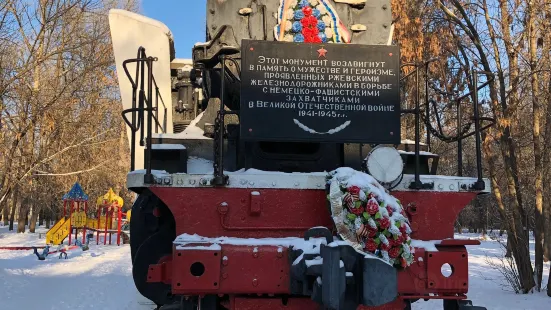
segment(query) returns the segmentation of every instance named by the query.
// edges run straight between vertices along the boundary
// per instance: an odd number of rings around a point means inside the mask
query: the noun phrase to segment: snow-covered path
[[[0,250],[0,309],[22,309],[59,310],[72,309],[133,310],[150,310],[155,307],[138,293],[132,280],[129,245],[96,246],[95,243],[90,245],[90,250],[83,252],[79,249],[70,251],[68,260],[58,258],[54,253],[44,261],[39,261],[31,251],[16,251]],[[488,265],[486,256],[502,255],[500,245],[495,240],[482,241],[482,246],[469,246],[470,274],[470,287],[469,298],[477,305],[484,306],[491,310],[511,309],[516,310],[530,310],[551,309],[551,300],[543,291],[525,295],[518,295],[506,290],[503,278],[499,272]],[[8,232],[7,227],[0,227],[0,246],[21,246],[44,245],[45,239],[38,239],[38,234],[19,234]],[[442,301],[420,301],[413,304],[413,309],[423,310],[442,309]],[[462,234],[455,238],[476,238],[480,236],[471,234]],[[544,283],[547,283],[547,275],[549,271],[549,264],[545,264]],[[533,240],[531,245],[533,256]]]

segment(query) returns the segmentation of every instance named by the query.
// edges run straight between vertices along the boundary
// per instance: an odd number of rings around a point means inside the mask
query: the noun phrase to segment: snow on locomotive
[[[430,152],[429,122],[424,138],[421,134],[422,107],[418,97],[415,107],[407,110],[400,105],[401,66],[398,46],[392,44],[393,28],[389,0],[207,0],[206,43],[197,43],[192,50],[193,60],[176,59],[170,30],[162,23],[127,11],[111,10],[110,25],[131,154],[131,167],[126,186],[137,194],[130,231],[134,281],[139,292],[163,309],[404,309],[419,299],[442,299],[444,309],[476,308],[465,298],[468,291],[468,255],[465,245],[478,245],[478,241],[453,239],[455,220],[462,209],[478,195],[490,192],[489,181],[482,178],[480,163],[477,178],[436,175],[438,156]],[[415,140],[401,140],[401,114],[415,115]],[[480,145],[480,123],[477,112],[474,135]],[[425,64],[417,64],[413,70],[421,70]],[[451,273],[443,272],[442,266],[449,266]]]

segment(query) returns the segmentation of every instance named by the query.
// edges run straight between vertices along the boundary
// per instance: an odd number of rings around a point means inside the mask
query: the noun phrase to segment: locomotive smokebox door
[[[242,40],[241,110],[240,108],[241,138],[247,140],[311,142],[357,143],[400,144],[399,46],[344,44],[312,44],[281,42]]]

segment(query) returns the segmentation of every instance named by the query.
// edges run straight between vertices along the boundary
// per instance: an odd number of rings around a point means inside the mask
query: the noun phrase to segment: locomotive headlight
[[[402,175],[404,164],[399,152],[394,147],[381,146],[377,146],[368,154],[366,161],[366,167],[369,174],[379,182],[385,184],[391,184],[398,180],[398,178]]]

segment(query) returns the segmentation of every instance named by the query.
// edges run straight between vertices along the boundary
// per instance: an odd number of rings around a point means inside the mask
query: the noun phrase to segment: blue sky
[[[141,14],[159,21],[168,26],[174,36],[176,55],[177,58],[191,58],[191,48],[197,42],[205,42],[205,30],[206,0],[142,0],[142,10]]]

